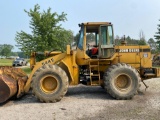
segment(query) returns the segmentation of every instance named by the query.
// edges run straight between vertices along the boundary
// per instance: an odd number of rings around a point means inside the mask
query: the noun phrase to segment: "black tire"
[[[34,74],[32,78],[32,81],[31,86],[33,94],[42,102],[56,102],[61,100],[66,93],[68,88],[68,79],[67,75],[63,69],[56,65],[52,65],[48,64],[50,65],[45,65],[38,69]]]
[[[135,69],[129,65],[123,63],[119,63],[115,65],[113,65],[107,69],[107,70],[104,74],[103,80],[104,79],[105,88],[109,94],[113,97],[117,99],[122,99],[122,100],[134,98],[133,97],[136,93],[137,95],[137,89],[138,91],[140,79],[139,74],[136,69]]]

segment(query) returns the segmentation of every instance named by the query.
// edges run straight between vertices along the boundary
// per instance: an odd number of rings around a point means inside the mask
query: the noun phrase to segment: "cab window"
[[[101,26],[101,31],[102,43],[100,44],[105,45],[109,45],[113,44],[113,37],[112,26]]]
[[[82,26],[80,31],[80,35],[78,44],[78,48],[82,50],[83,49],[83,45],[84,33],[84,26]]]
[[[114,39],[113,41],[113,35],[112,26],[108,26],[108,32],[110,44],[115,44],[113,43]]]

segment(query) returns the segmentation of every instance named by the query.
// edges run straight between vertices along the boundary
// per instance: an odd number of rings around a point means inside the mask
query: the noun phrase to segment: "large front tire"
[[[139,78],[139,73],[134,68],[129,65],[123,63],[119,63],[115,65],[113,65],[107,69],[107,70],[104,74],[103,80],[104,79],[105,88],[109,94],[113,97],[117,99],[131,99],[136,94],[139,87],[140,77]]]
[[[48,64],[50,65],[45,65],[40,68],[35,72],[33,76],[31,85],[33,94],[42,102],[55,102],[60,101],[65,94],[66,94],[68,87],[68,78],[64,70],[58,66],[56,65],[52,65]]]

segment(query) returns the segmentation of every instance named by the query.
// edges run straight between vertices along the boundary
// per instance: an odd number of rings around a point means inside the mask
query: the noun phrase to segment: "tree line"
[[[12,51],[14,47],[12,45],[8,44],[0,44],[0,56],[8,57],[8,56],[12,55]]]
[[[0,44],[0,58],[3,57],[7,58],[11,58],[11,56],[14,57],[18,57],[25,58],[29,57],[23,52],[14,52],[12,51],[14,47],[13,45],[7,44]]]

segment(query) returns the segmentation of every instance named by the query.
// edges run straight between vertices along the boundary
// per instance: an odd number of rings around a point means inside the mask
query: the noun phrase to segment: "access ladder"
[[[100,77],[99,64],[99,59],[90,59],[89,62],[89,69],[90,81],[91,85],[95,86],[93,85],[97,86],[95,85],[100,85]],[[94,81],[93,82],[93,77],[98,77],[98,80]],[[93,72],[96,71],[96,73]]]

